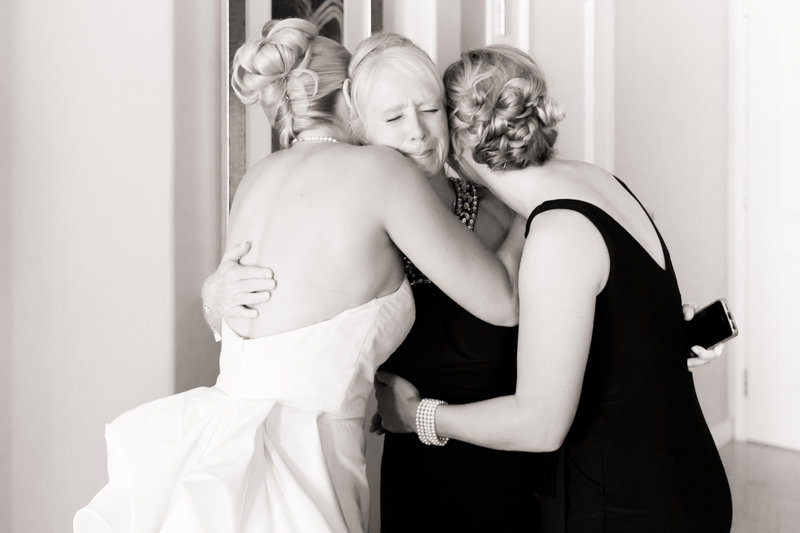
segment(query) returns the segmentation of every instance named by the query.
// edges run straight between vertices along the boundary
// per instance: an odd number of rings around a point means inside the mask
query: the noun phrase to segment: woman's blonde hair
[[[348,69],[349,81],[345,87],[345,93],[351,112],[351,129],[355,138],[364,140],[364,130],[360,104],[369,95],[371,82],[375,79],[373,75],[378,67],[389,67],[397,69],[424,84],[429,84],[436,89],[441,96],[442,105],[444,102],[444,85],[430,56],[405,36],[390,32],[378,32],[361,41],[354,52]]]
[[[248,41],[237,50],[233,60],[231,84],[238,98],[246,105],[260,103],[271,125],[279,131],[280,145],[284,147],[288,146],[299,132],[320,123],[338,123],[338,118],[335,113],[336,96],[346,78],[350,54],[340,43],[318,35],[318,28],[310,22],[297,18],[267,22],[262,28],[261,37]]]
[[[495,45],[466,52],[461,55],[461,60],[449,66],[444,77],[446,90],[451,140],[454,154],[460,154],[464,146],[471,146],[474,160],[493,169],[524,168],[531,164],[542,164],[555,155],[555,144],[558,134],[557,123],[565,117],[558,103],[549,96],[544,75],[532,58],[521,50],[509,46]]]

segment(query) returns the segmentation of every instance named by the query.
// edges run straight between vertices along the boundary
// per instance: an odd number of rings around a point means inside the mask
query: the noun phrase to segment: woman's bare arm
[[[223,318],[255,318],[259,312],[250,306],[269,301],[272,292],[277,286],[270,268],[240,265],[239,261],[250,249],[250,242],[243,242],[230,247],[225,253],[217,268],[205,281],[201,291],[204,313],[206,320],[216,339],[220,340],[221,323]]]
[[[521,224],[514,227],[496,254],[487,250],[473,233],[469,230],[443,205],[426,179],[414,165],[397,153],[381,163],[391,174],[381,185],[381,199],[377,205],[389,237],[413,262],[418,268],[459,305],[485,321],[499,325],[515,325],[518,320],[517,277],[523,242]]]
[[[607,278],[609,261],[604,242],[596,228],[579,214],[561,211],[544,213],[535,219],[532,232],[526,244],[520,269],[520,330],[516,394],[464,405],[440,406],[436,413],[436,428],[440,437],[448,437],[495,449],[531,451],[550,451],[558,448],[570,427],[578,404],[592,334],[595,300]],[[401,377],[383,375],[379,376],[378,392],[384,427],[391,431],[413,431],[419,396]]]

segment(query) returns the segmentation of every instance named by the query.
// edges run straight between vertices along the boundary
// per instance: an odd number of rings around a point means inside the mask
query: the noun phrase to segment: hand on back
[[[246,266],[239,263],[240,259],[250,251],[251,242],[243,242],[230,247],[225,253],[218,267],[206,280],[202,289],[202,297],[204,304],[214,312],[226,318],[256,318],[259,312],[251,306],[269,301],[271,297],[271,291],[275,289],[277,285],[271,269],[258,266]]]

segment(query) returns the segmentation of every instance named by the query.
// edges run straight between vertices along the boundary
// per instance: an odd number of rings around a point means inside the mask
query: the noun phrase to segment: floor
[[[800,533],[800,452],[751,443],[732,442],[721,448],[720,453],[730,482],[733,498],[733,524],[732,533]]]

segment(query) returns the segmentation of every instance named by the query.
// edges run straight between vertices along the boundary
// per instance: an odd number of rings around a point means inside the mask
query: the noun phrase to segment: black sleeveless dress
[[[732,515],[731,493],[723,466],[698,402],[691,373],[687,371],[686,360],[689,349],[682,312],[682,301],[669,253],[659,233],[667,267],[663,270],[623,227],[599,207],[579,200],[556,200],[543,203],[530,214],[526,234],[535,215],[552,209],[569,209],[581,213],[596,226],[604,238],[610,257],[610,272],[606,286],[597,298],[592,339],[576,417],[560,450],[555,531],[580,532],[626,532],[714,533],[730,531]]]
[[[536,532],[540,530],[539,508],[535,491],[539,473],[538,454],[491,450],[451,439],[445,447],[425,446],[416,435],[386,433],[381,468],[381,533],[406,532]],[[478,401],[514,393],[516,384],[516,368],[517,328],[495,326],[482,321],[460,307],[408,262],[406,272],[411,282],[417,311],[414,325],[404,342],[381,368],[412,381],[423,397],[441,399],[454,404]],[[469,218],[455,212],[465,223]]]

